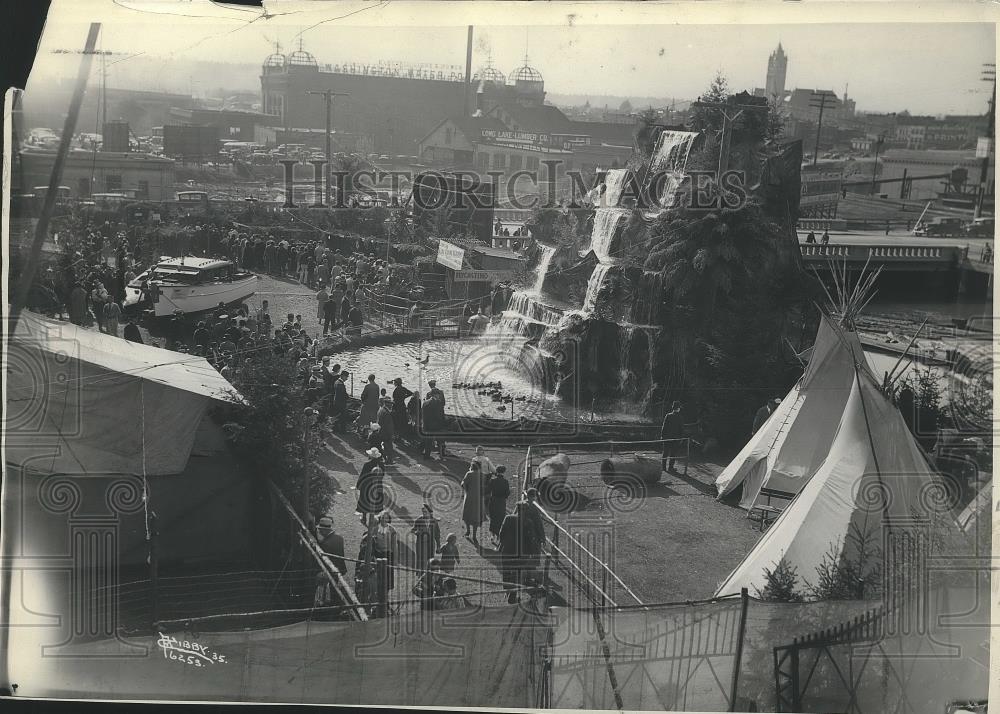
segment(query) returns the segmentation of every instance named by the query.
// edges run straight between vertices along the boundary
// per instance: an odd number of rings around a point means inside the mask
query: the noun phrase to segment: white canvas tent
[[[900,527],[914,517],[924,516],[946,490],[908,429],[898,410],[882,393],[870,372],[859,366],[854,373],[853,383],[827,453],[812,476],[742,562],[718,588],[717,595],[737,593],[745,586],[753,594],[766,586],[765,569],[773,569],[782,560],[795,569],[800,581],[815,583],[817,568],[827,554],[854,559],[860,543],[864,541],[877,553],[894,527]],[[823,442],[829,437],[817,430],[814,437]]]
[[[22,311],[14,334],[9,337],[6,355],[6,460],[38,473],[162,475],[181,473],[189,458],[199,424],[210,402],[240,399],[234,388],[203,358],[151,347]]]
[[[758,498],[762,488],[780,492],[790,499],[811,479],[829,451],[853,386],[856,363],[867,376],[872,375],[857,333],[837,326],[832,319],[823,315],[805,372],[765,423],[717,478],[716,485],[719,499],[725,497],[742,485],[741,508],[750,509]]]

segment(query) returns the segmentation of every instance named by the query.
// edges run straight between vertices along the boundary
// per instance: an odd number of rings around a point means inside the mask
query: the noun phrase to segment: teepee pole
[[[902,376],[903,370],[894,379],[893,375],[900,364],[909,351],[909,350],[926,324],[929,318],[925,318],[911,339],[893,367],[888,374],[886,379],[887,383],[887,386],[891,386],[899,376]]]

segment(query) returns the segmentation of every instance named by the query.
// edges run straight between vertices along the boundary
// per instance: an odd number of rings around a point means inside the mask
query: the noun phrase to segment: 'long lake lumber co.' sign
[[[541,146],[547,146],[551,145],[551,135],[507,130],[481,129],[481,138],[484,142],[510,144],[517,144]]]
[[[514,279],[514,272],[507,270],[459,270],[454,273],[454,282],[499,282]]]
[[[439,248],[437,258],[437,263],[457,271],[461,271],[463,264],[464,254],[464,250],[460,247],[443,240],[439,240]]]

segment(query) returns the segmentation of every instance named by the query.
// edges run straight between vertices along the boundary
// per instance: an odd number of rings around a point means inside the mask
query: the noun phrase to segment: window
[[[149,198],[149,180],[138,180],[137,198]]]
[[[488,162],[489,158],[489,154],[486,152],[479,152],[476,154],[476,158],[478,169],[481,173],[485,173],[489,167]]]
[[[445,143],[450,146],[452,142],[453,133],[453,129],[448,126],[445,130]]]
[[[522,156],[518,154],[511,154],[510,168],[511,172],[515,172],[520,170],[522,166]]]
[[[506,155],[501,152],[497,152],[496,154],[493,154],[493,168],[496,169],[501,170],[505,169],[506,161]]]
[[[527,158],[527,169],[533,171],[537,171],[539,167],[539,161],[538,157],[531,156]]]
[[[122,186],[122,176],[119,174],[105,174],[105,188],[107,192],[116,192],[121,190]]]
[[[229,129],[229,136],[231,137],[238,138],[240,135],[240,127],[230,126]]]
[[[78,178],[78,195],[81,197],[89,196],[91,191],[90,190],[90,182],[88,178]]]

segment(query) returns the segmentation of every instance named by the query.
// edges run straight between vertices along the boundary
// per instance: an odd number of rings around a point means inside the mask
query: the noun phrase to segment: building
[[[600,122],[573,121],[555,106],[523,101],[504,101],[488,88],[493,79],[482,79],[476,93],[476,112],[471,116],[447,116],[418,141],[419,156],[424,160],[443,163],[455,169],[474,170],[480,174],[493,173],[500,177],[498,197],[502,205],[513,195],[539,195],[545,192],[551,176],[558,195],[568,195],[570,184],[565,172],[577,171],[590,176],[600,169],[622,167],[632,153],[634,125]],[[531,77],[536,87],[541,81],[536,70],[525,66],[521,75]],[[518,172],[530,172],[534,176],[517,179],[516,185],[504,180],[504,176],[515,179]]]
[[[256,112],[232,109],[187,108],[175,107],[170,110],[168,123],[175,125],[202,126],[216,127],[218,139],[223,142],[231,141],[250,142],[255,141],[255,133],[258,126],[268,126],[277,121],[277,117]]]
[[[108,152],[74,149],[68,153],[63,170],[62,184],[70,188],[73,198],[86,198],[95,193],[124,193],[138,198],[159,201],[173,198],[171,191],[175,180],[174,163],[172,159],[141,153]],[[14,153],[13,180],[13,191],[25,193],[30,192],[34,186],[48,185],[56,154],[52,151],[26,149]]]
[[[356,136],[367,135],[374,152],[391,156],[410,156],[418,153],[418,142],[436,127],[444,117],[471,115],[477,87],[483,91],[482,104],[484,113],[498,105],[543,106],[545,97],[544,81],[540,73],[528,64],[515,68],[508,77],[488,64],[475,74],[470,84],[466,84],[464,68],[456,65],[404,65],[400,63],[358,64],[320,64],[314,56],[301,48],[287,55],[276,52],[265,59],[261,75],[263,113],[276,117],[272,125],[288,129],[326,129],[326,104],[323,97],[308,93],[330,91],[344,94],[332,100],[332,126],[335,133],[346,132]]]
[[[780,42],[774,52],[769,56],[765,87],[765,97],[770,101],[776,98],[780,99],[785,96],[785,87],[788,59],[784,52]]]
[[[194,100],[188,95],[107,87],[103,93],[92,86],[84,95],[79,114],[78,131],[95,124],[100,118],[102,107],[106,107],[106,121],[119,120],[128,122],[133,132],[140,136],[149,135],[154,127],[169,123],[169,115],[174,108],[188,109],[194,107]],[[62,130],[72,94],[72,83],[67,81],[45,86],[33,87],[23,100],[24,123],[27,128],[46,127]]]
[[[880,177],[884,179],[900,179],[906,177],[911,180],[923,176],[940,176],[939,178],[915,180],[908,186],[908,197],[917,200],[926,200],[939,198],[939,194],[943,192],[948,179],[944,177],[957,168],[965,169],[967,178],[965,189],[972,192],[977,187],[983,159],[977,158],[975,150],[930,150],[890,149],[881,154],[880,159],[882,166]],[[988,176],[988,193],[992,196],[995,168],[995,162],[991,159]],[[896,193],[895,189],[887,189],[883,192]]]

